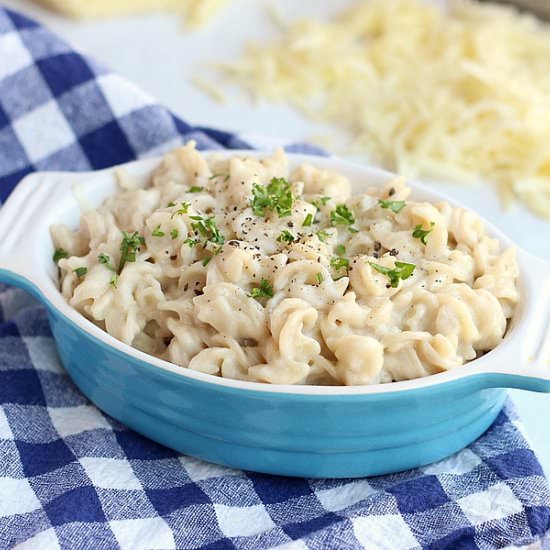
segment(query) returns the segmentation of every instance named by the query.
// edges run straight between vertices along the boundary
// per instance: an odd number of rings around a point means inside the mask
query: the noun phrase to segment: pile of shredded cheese
[[[488,180],[496,183],[503,199],[509,203],[515,196],[540,216],[550,217],[550,29],[530,16],[519,14],[510,8],[466,0],[452,2],[444,12],[418,0],[364,0],[328,22],[306,19],[286,27],[279,40],[267,45],[251,45],[241,61],[223,67],[224,71],[259,97],[290,102],[311,116],[345,129],[352,137],[352,149],[368,155],[370,159],[406,175],[461,182]]]
[[[81,18],[91,18],[112,17],[135,13],[148,12],[158,10],[165,10],[174,11],[181,14],[184,18],[187,26],[192,27],[199,27],[210,21],[226,4],[228,0],[95,0],[37,0],[49,7],[72,17]]]

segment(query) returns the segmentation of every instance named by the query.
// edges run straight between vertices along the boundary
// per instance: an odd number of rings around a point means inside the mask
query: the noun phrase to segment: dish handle
[[[37,232],[34,228],[44,226],[37,222],[55,210],[71,182],[66,174],[57,174],[35,173],[27,176],[18,184],[7,200],[0,208],[0,282],[20,287],[42,300],[40,288],[44,276],[43,261],[45,247],[49,253],[53,253],[53,245],[47,232]]]
[[[491,386],[509,387],[534,391],[550,392],[550,262],[520,250],[520,266],[522,270],[523,282],[517,321],[511,328],[509,335],[494,351],[485,356],[497,369],[487,369],[495,373]]]

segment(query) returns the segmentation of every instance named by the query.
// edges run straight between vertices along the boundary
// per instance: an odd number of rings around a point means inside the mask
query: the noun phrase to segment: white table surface
[[[263,3],[256,0],[232,0],[230,7],[208,26],[192,33],[185,31],[176,16],[157,14],[108,21],[78,23],[47,12],[27,0],[3,0],[3,4],[37,18],[80,49],[93,55],[155,96],[189,123],[289,139],[303,140],[322,132],[327,133],[327,129],[304,120],[299,114],[284,106],[263,103],[252,105],[244,95],[235,90],[226,90],[230,101],[224,105],[215,102],[189,82],[191,75],[198,75],[208,79],[211,74],[207,65],[213,61],[235,59],[246,41],[253,39],[265,39],[276,35],[276,30],[263,10]],[[488,187],[465,187],[445,185],[444,189],[449,195],[474,208],[529,251],[550,260],[550,223],[536,218],[517,205],[505,213],[501,208],[495,195]],[[534,448],[546,472],[550,477],[550,437],[548,427],[550,416],[550,395],[518,391],[510,391]],[[316,14],[322,16],[349,4],[349,0],[331,0],[323,3],[310,0],[299,3],[288,0],[278,0],[282,13],[289,18],[304,14]]]

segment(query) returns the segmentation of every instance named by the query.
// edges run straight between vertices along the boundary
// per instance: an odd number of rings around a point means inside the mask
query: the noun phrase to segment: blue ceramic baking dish
[[[115,190],[115,175],[111,169],[93,173],[35,173],[21,182],[0,211],[0,281],[22,287],[44,302],[62,363],[81,391],[103,411],[140,433],[171,448],[202,459],[232,467],[281,475],[341,478],[384,474],[428,464],[458,451],[480,436],[491,424],[503,405],[508,387],[550,393],[550,265],[519,250],[521,302],[503,342],[496,349],[463,367],[421,379],[380,385],[349,387],[287,386],[229,380],[189,370],[147,355],[114,339],[67,305],[57,288],[57,269],[51,260],[53,249],[48,227],[55,222],[77,227],[82,205],[94,206]],[[386,172],[333,159],[290,155],[291,165],[308,163],[338,170],[348,176],[357,189],[360,182],[377,185],[394,176]],[[127,171],[145,181],[160,160],[154,159],[126,164]],[[412,184],[414,198],[436,201],[449,199],[418,184]],[[487,223],[488,231],[510,246],[510,241]],[[250,157],[264,154],[245,152]]]

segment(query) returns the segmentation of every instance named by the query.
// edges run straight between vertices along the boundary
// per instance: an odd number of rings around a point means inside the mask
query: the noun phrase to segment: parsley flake
[[[312,200],[311,203],[312,204],[318,209],[320,209],[320,206],[322,206],[326,205],[329,200],[331,200],[331,197],[325,196],[323,196],[318,199]]]
[[[378,201],[379,206],[380,206],[385,209],[390,209],[392,212],[397,213],[399,212],[405,207],[406,203],[404,200],[398,201],[386,200],[382,200],[382,199]]]
[[[336,246],[336,251],[338,255],[342,255],[346,253],[346,247],[342,244],[340,244]]]
[[[155,237],[161,237],[165,236],[165,232],[161,231],[160,228],[161,227],[160,224],[152,231],[152,236]]]
[[[170,233],[171,239],[174,240],[178,238],[179,234],[179,230],[177,229],[172,229]]]
[[[395,261],[395,265],[393,269],[368,261],[369,265],[378,272],[387,276],[390,280],[391,287],[397,288],[400,280],[406,280],[412,275],[416,267],[415,264],[406,263],[406,262]]]
[[[180,215],[187,214],[190,206],[191,206],[190,203],[186,202],[181,202],[181,207],[172,214],[171,218],[173,218],[177,215]]]
[[[87,267],[79,267],[75,269],[74,270],[74,271],[77,276],[78,277],[82,277],[87,274],[88,270]]]
[[[349,267],[349,259],[340,257],[333,257],[330,261],[330,265],[333,269],[338,270]]]
[[[344,204],[339,204],[330,214],[330,221],[333,226],[338,225],[347,225],[349,231],[355,233],[359,231],[353,227],[352,227],[355,221],[355,218],[352,211]]]
[[[203,189],[203,187],[201,186],[193,186],[189,188],[188,192],[191,193],[198,193],[202,191]]]
[[[62,248],[57,248],[54,253],[52,258],[54,263],[58,263],[60,259],[66,258],[70,256],[69,255],[67,251],[66,251]]]
[[[190,219],[195,221],[191,225],[194,230],[199,232],[201,236],[205,238],[205,240],[220,245],[224,245],[225,240],[224,236],[220,232],[215,222],[215,217],[211,216],[207,218],[200,216],[190,216]]]
[[[317,236],[321,242],[326,243],[328,238],[330,237],[330,234],[328,232],[324,231],[319,231],[318,233],[317,231]]]
[[[115,273],[111,279],[109,283],[111,285],[116,288],[118,284],[118,275]]]
[[[225,182],[229,179],[230,175],[229,173],[216,173],[214,174],[207,179],[212,180],[216,178],[224,176],[224,182]]]
[[[313,221],[313,215],[312,213],[308,213],[302,224],[302,227],[307,227],[312,225]]]
[[[104,264],[108,269],[112,271],[116,271],[114,266],[111,261],[111,259],[109,255],[105,253],[100,253],[98,256],[98,260],[100,264]]]
[[[135,262],[136,260],[137,252],[139,252],[141,246],[145,243],[144,239],[137,231],[131,234],[124,231],[122,233],[123,236],[120,247],[121,255],[118,270],[119,274],[121,272],[126,262]]]
[[[187,238],[186,240],[185,238],[184,244],[186,244],[191,248],[199,244],[200,241],[197,239]]]
[[[426,230],[423,229],[421,224],[416,225],[414,229],[412,234],[413,238],[418,238],[425,246],[427,243],[427,238],[429,234],[433,231],[433,227],[435,226],[435,222],[430,222],[430,229]]]
[[[172,201],[168,203],[167,207],[173,207],[177,204],[173,201]]]
[[[290,243],[294,242],[295,238],[293,234],[289,231],[285,229],[282,232],[277,239],[277,241]]]
[[[272,285],[267,279],[261,279],[260,286],[251,289],[250,295],[252,298],[256,298],[265,297],[269,298],[273,297],[274,293]]]
[[[323,280],[324,282],[324,277],[322,273],[320,272],[319,271],[316,275],[316,279],[318,283],[318,284],[322,284]]]
[[[285,217],[290,215],[294,199],[291,188],[291,184],[283,178],[273,178],[267,186],[263,186],[258,184],[253,184],[252,190],[253,196],[251,204],[254,214],[258,216],[265,216],[266,210],[276,211],[280,217]]]

